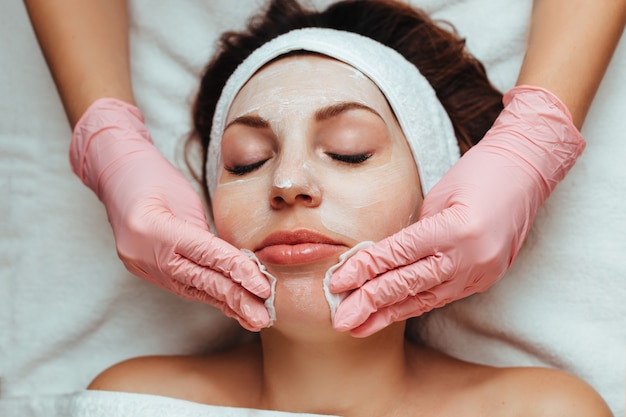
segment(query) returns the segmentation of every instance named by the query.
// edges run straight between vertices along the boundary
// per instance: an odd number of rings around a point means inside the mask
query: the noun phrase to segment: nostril
[[[312,205],[314,201],[313,196],[306,194],[286,195],[282,194],[280,195],[274,195],[271,200],[274,207],[282,207],[286,205],[301,204],[308,206]]]
[[[312,197],[310,195],[302,194],[301,194],[296,197],[296,199],[299,199],[305,201],[303,202],[310,203],[312,201]]]
[[[275,204],[280,204],[285,202],[284,198],[281,196],[274,196],[273,199],[272,199]]]

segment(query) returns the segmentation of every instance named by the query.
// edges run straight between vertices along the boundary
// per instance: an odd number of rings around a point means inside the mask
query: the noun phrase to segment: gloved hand
[[[503,98],[505,108],[483,139],[463,156],[426,196],[419,221],[396,234],[354,255],[332,277],[329,288],[334,294],[354,290],[339,306],[335,316],[334,327],[340,331],[350,330],[353,336],[368,336],[393,322],[416,316],[490,287],[507,271],[519,251],[539,208],[555,187],[564,177],[584,149],[585,141],[572,122],[568,109],[551,93],[538,87],[518,86],[509,91]]]
[[[99,99],[90,106],[75,127],[70,148],[70,161],[74,171],[88,187],[94,191],[105,206],[114,234],[119,257],[130,272],[182,297],[204,302],[219,308],[228,316],[235,318],[247,329],[255,331],[269,325],[269,316],[262,299],[269,296],[271,287],[254,262],[237,249],[210,233],[200,198],[183,175],[154,147],[140,110],[130,104],[114,99]]]

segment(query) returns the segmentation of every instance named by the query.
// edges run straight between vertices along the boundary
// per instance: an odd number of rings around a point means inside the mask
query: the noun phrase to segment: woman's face
[[[325,270],[336,263],[340,254],[362,240],[378,241],[398,231],[417,220],[423,200],[416,167],[406,140],[385,98],[374,83],[351,66],[330,58],[308,54],[282,58],[264,67],[247,82],[233,102],[228,114],[221,147],[222,158],[218,183],[212,199],[216,234],[236,247],[250,249],[280,281],[282,275],[299,277],[308,272]]]

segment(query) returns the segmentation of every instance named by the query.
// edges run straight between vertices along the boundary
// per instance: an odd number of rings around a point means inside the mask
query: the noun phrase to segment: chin
[[[278,327],[291,323],[306,327],[315,327],[332,329],[330,309],[323,290],[323,281],[326,271],[338,261],[330,260],[326,262],[317,262],[313,264],[301,265],[297,268],[281,267],[272,268],[267,270],[277,278],[275,299],[276,319],[274,326]]]

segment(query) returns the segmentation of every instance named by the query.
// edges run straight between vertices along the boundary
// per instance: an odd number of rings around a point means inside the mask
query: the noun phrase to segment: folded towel
[[[10,417],[148,417],[268,417],[272,416],[281,417],[298,416],[308,417],[320,416],[316,414],[280,412],[243,408],[215,406],[201,404],[188,401],[153,395],[124,393],[105,391],[79,391],[73,393],[58,395],[18,397],[0,400],[0,415]]]

